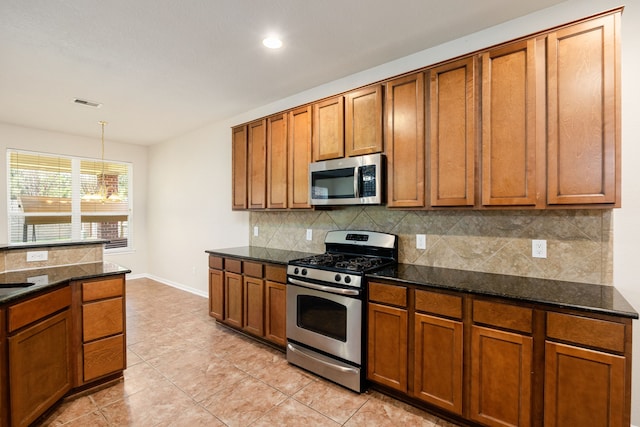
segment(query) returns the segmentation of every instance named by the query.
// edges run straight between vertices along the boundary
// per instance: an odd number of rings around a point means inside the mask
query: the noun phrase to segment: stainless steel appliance
[[[384,155],[378,154],[365,155],[317,162],[311,163],[309,168],[310,184],[309,197],[311,205],[346,205],[369,204],[380,204],[384,202],[384,184],[383,180],[384,172]]]
[[[365,322],[366,273],[396,264],[398,255],[398,240],[396,235],[369,231],[329,231],[325,238],[326,253],[289,262],[287,269],[287,360],[292,363],[358,392],[364,390],[365,363],[363,326]]]

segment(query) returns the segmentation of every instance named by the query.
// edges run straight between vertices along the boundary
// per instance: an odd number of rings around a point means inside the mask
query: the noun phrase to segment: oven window
[[[324,298],[306,295],[298,295],[297,300],[297,323],[298,327],[318,333],[343,342],[347,342],[347,307],[343,305]]]

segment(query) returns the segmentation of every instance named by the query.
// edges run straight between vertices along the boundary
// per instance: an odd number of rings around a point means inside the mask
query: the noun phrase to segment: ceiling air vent
[[[95,108],[99,108],[103,105],[100,103],[83,99],[75,98],[73,102],[77,104],[84,105]]]

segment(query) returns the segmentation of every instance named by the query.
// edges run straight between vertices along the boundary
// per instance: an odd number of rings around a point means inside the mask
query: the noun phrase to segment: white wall
[[[618,2],[607,0],[571,0],[556,6],[380,66],[281,100],[221,123],[217,123],[150,149],[149,239],[150,273],[205,295],[207,283],[205,250],[247,244],[250,230],[246,212],[231,212],[231,181],[230,126],[241,123],[353,88],[432,64],[450,58],[604,11],[619,6]],[[640,178],[640,149],[635,140],[640,134],[640,109],[638,77],[640,73],[640,4],[634,2],[627,5],[622,19],[623,49],[623,208],[615,211],[614,233],[615,247],[615,283],[636,309],[640,311],[640,290],[634,267],[636,242],[640,242],[640,191],[636,188]],[[633,391],[633,423],[640,426],[640,331],[636,320]]]
[[[105,160],[133,162],[133,195],[134,199],[133,216],[131,227],[134,249],[130,251],[104,256],[105,260],[117,263],[130,269],[135,274],[142,274],[148,272],[147,255],[147,235],[146,231],[147,199],[147,147],[136,145],[112,142],[105,138]],[[0,123],[0,150],[4,159],[7,148],[36,151],[56,154],[94,158],[100,158],[100,146],[99,127],[96,126],[96,138],[89,138],[60,133],[22,127]],[[0,243],[7,243],[8,239],[6,202],[7,198],[6,161],[3,161],[0,170],[0,199],[2,203],[0,214]]]

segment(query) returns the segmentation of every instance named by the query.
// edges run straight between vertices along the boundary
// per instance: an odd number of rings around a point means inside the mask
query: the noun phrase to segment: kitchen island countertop
[[[114,275],[130,273],[132,271],[114,263],[104,262],[78,264],[37,269],[33,269],[0,273],[0,306],[41,291],[47,288],[57,286],[73,280],[83,280]]]

